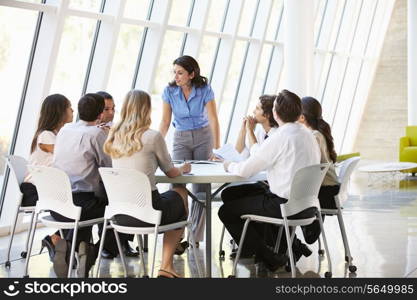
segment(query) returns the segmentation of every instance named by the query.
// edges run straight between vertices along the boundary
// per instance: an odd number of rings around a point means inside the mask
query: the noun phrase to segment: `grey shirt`
[[[104,191],[100,184],[100,176],[98,170],[99,167],[111,167],[111,160],[109,156],[104,153],[103,148],[104,143],[107,137],[107,133],[102,129],[95,126],[90,126],[84,121],[77,121],[79,122],[66,124],[59,132],[57,136],[54,151],[54,166],[66,172],[70,179],[72,190],[74,192],[94,192],[98,196],[102,196]]]
[[[147,175],[150,181],[152,191],[156,189],[155,173],[158,167],[165,173],[174,167],[165,142],[161,134],[157,131],[149,129],[143,133],[141,140],[143,148],[139,151],[128,157],[117,158],[112,160],[114,168],[132,168],[142,172]]]

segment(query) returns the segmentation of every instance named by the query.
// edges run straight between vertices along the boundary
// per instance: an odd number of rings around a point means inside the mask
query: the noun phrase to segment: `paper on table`
[[[230,161],[238,162],[243,160],[242,156],[241,156],[231,144],[226,144],[221,147],[222,148],[217,149],[213,149],[213,153],[218,157],[225,160]]]

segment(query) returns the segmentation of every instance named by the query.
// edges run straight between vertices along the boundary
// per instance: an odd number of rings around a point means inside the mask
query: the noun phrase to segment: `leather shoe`
[[[288,257],[284,254],[278,254],[274,253],[274,254],[266,259],[264,257],[263,261],[266,267],[269,271],[274,272],[278,270],[281,267],[287,264],[288,260]]]
[[[240,259],[243,259],[252,258],[254,254],[253,253],[245,252],[244,249],[240,255]],[[237,255],[238,249],[234,249],[236,250],[232,250],[232,251],[229,257],[231,258],[229,259],[235,259]]]

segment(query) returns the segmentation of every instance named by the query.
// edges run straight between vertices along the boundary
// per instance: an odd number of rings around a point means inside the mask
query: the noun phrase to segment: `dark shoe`
[[[125,256],[130,257],[137,257],[139,254],[140,253],[136,251],[130,247],[128,240],[126,240],[122,245],[122,246]]]
[[[53,260],[53,266],[55,273],[56,274],[58,278],[67,278],[68,272],[67,252],[68,246],[67,241],[63,239],[62,239],[60,240],[59,240],[55,247],[55,254]]]
[[[103,248],[101,253],[101,257],[105,259],[113,259],[115,257],[112,253],[108,251],[104,248]]]
[[[276,272],[279,268],[287,264],[288,260],[288,257],[284,254],[276,254],[274,253],[273,255],[267,258],[268,259],[263,258],[263,261],[267,269],[272,272]]]
[[[178,255],[182,255],[189,246],[189,243],[187,241],[183,241],[178,243],[174,254]]]
[[[40,254],[46,246],[47,250],[48,248],[49,258],[52,263],[55,255],[55,247],[52,242],[51,238],[48,234],[48,236],[44,236],[46,237],[41,241],[41,247]]]
[[[320,222],[317,220],[313,221],[310,225],[304,226],[302,226],[302,230],[304,237],[304,241],[305,239],[306,243],[311,244],[315,243],[318,239],[321,233]]]
[[[246,252],[247,251],[242,251],[242,253],[240,255],[240,259],[244,259],[251,258],[254,256],[254,253]],[[237,255],[238,249],[234,249],[236,250],[232,250],[232,251],[229,257],[231,258],[229,259],[235,259]]]

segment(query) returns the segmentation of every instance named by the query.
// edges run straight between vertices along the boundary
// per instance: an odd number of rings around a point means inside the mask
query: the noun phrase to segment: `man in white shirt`
[[[235,241],[239,242],[243,228],[244,222],[240,217],[245,214],[253,214],[271,217],[281,217],[280,204],[286,202],[289,196],[291,181],[296,171],[307,166],[320,163],[320,152],[313,134],[301,124],[296,123],[301,113],[301,102],[299,96],[284,89],[276,98],[273,111],[274,117],[279,125],[278,130],[261,145],[256,153],[243,162],[238,163],[225,161],[224,166],[226,171],[247,178],[261,171],[266,170],[269,187],[252,191],[251,193],[231,193],[226,190],[221,194],[224,205],[220,207],[218,215]],[[262,234],[254,225],[249,224],[244,246],[244,251],[255,252],[257,259],[261,260],[271,272],[286,264],[287,258],[285,254],[276,254],[267,247]],[[310,215],[311,211],[304,211],[295,203],[289,203],[287,215],[297,218],[306,217],[306,214]]]

